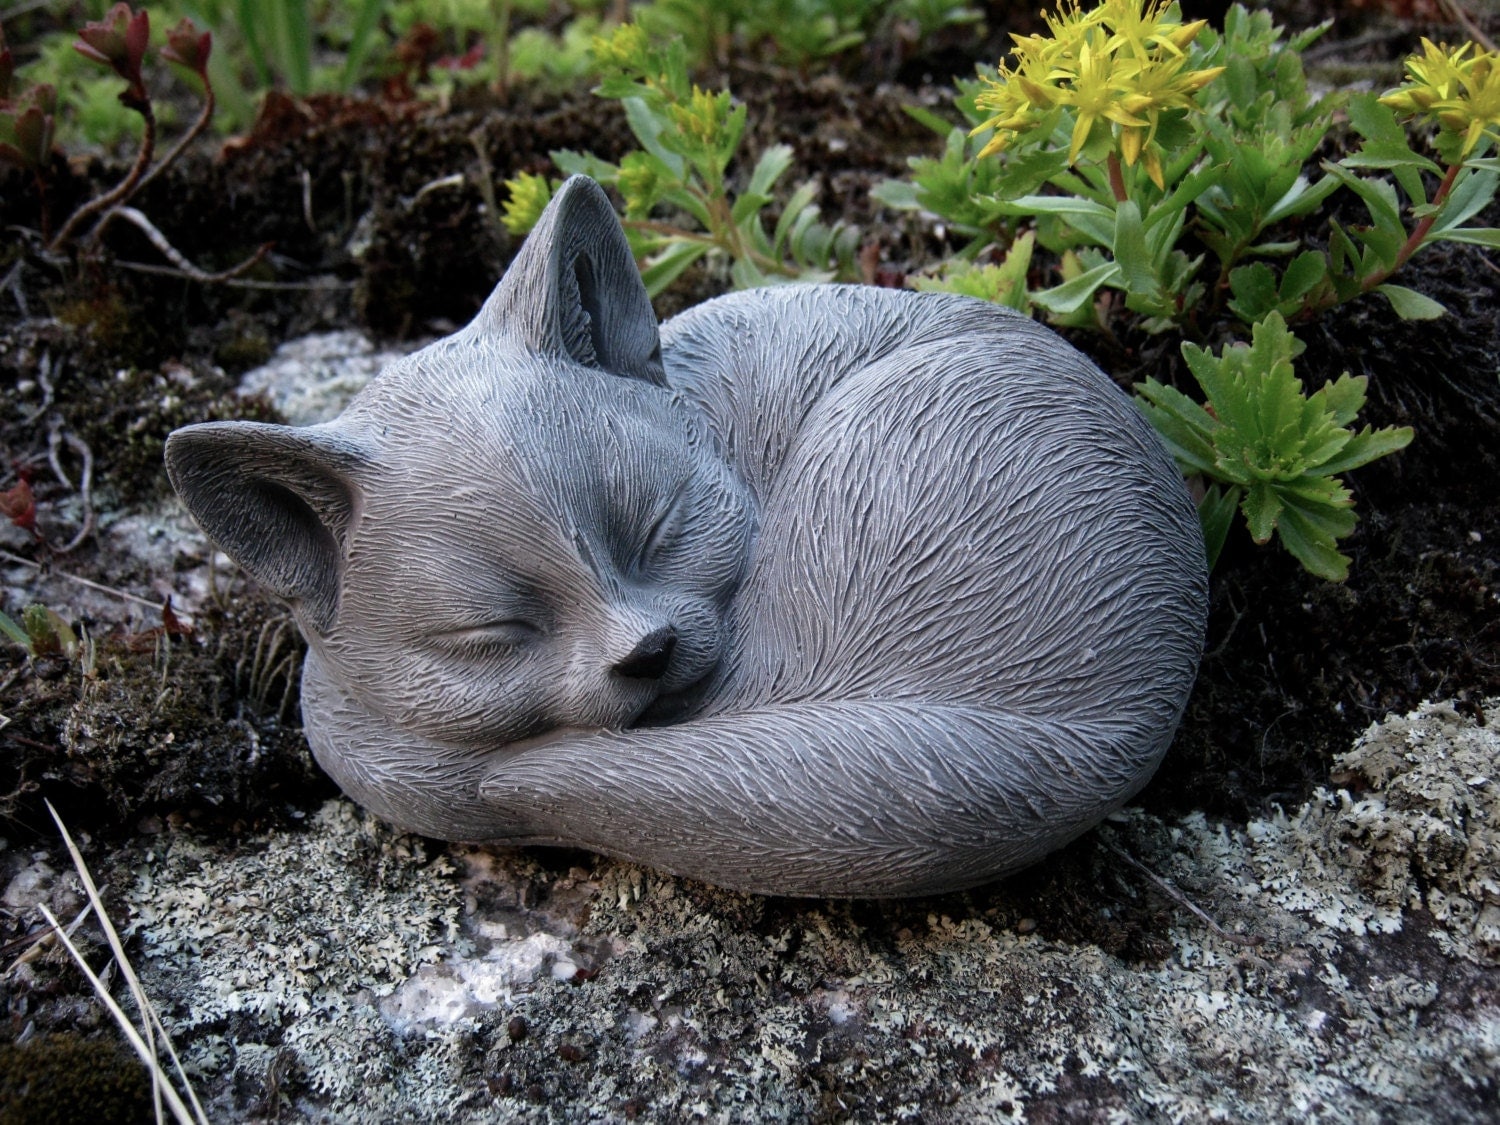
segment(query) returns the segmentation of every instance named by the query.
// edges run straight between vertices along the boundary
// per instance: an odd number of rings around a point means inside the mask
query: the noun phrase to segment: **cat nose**
[[[678,636],[672,626],[663,626],[648,634],[639,641],[629,655],[615,664],[612,669],[617,675],[628,678],[656,680],[661,678],[666,672],[675,648]]]

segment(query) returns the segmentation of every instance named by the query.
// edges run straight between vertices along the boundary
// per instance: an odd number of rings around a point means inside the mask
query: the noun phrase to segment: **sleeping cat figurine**
[[[564,183],[493,295],[468,327],[391,365],[332,422],[302,429],[237,421],[188,426],[166,448],[170,479],[203,530],[259,582],[289,602],[308,643],[302,690],[304,727],[317,760],[349,795],[399,827],[444,839],[581,846],[729,887],[788,895],[891,896],[940,892],[981,883],[1028,864],[1092,827],[1144,786],[1173,737],[1199,661],[1208,595],[1204,552],[1193,504],[1167,452],[1125,394],[1053,332],[1015,313],[969,298],[851,286],[785,286],[712,299],[659,327],[617,219],[598,184],[577,176]]]

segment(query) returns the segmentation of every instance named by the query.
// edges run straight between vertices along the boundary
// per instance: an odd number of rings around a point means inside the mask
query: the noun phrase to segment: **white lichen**
[[[1500,990],[1496,836],[1500,735],[1445,706],[1431,706],[1372,728],[1335,767],[1340,782],[1299,808],[1238,829],[1193,815],[1173,825],[1130,810],[1106,828],[1132,855],[1181,887],[1232,931],[1264,939],[1253,948],[1219,935],[1184,910],[1160,914],[1163,954],[1138,964],[1022,926],[1004,886],[919,904],[791,903],[732,894],[602,859],[562,869],[555,854],[454,847],[439,855],[334,801],[302,833],[272,833],[229,848],[180,834],[144,858],[128,896],[144,977],[227,1119],[265,1113],[274,1086],[282,1120],[809,1120],[1304,1120],[1310,1122],[1465,1119],[1500,1096]],[[1130,873],[1106,854],[1103,877],[1129,881]]]

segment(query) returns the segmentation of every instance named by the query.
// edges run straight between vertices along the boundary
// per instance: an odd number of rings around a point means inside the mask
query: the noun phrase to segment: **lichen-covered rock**
[[[1274,888],[1277,904],[1294,909],[1312,909],[1329,928],[1353,933],[1399,931],[1408,912],[1427,912],[1438,924],[1431,932],[1452,954],[1500,965],[1500,730],[1476,722],[1443,702],[1371,727],[1349,752],[1336,759],[1337,792],[1321,791],[1300,811],[1249,826],[1263,883]]]
[[[167,837],[140,861],[127,895],[140,969],[219,1119],[492,1121],[1133,1120],[1463,1121],[1481,1119],[1500,1095],[1500,974],[1485,919],[1494,914],[1494,776],[1500,775],[1500,731],[1437,704],[1373,727],[1340,762],[1342,789],[1243,829],[1189,817],[1173,825],[1131,809],[1099,834],[1177,885],[1224,928],[1218,932],[1184,909],[1162,918],[1163,956],[1130,963],[1091,944],[1046,937],[1013,884],[911,903],[803,902],[736,894],[580,853],[447,849],[397,835],[343,801],[329,802],[304,830],[269,833],[230,847],[185,833]],[[1088,843],[1104,880],[1127,880],[1142,900],[1161,895],[1113,852]]]

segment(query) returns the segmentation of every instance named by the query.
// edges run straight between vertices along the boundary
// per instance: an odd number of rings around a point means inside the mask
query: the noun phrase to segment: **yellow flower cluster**
[[[1179,22],[1175,5],[1159,0],[1107,0],[1085,13],[1077,0],[1065,0],[1057,13],[1045,16],[1050,35],[1015,36],[1014,65],[1000,65],[997,78],[985,78],[988,88],[979,94],[975,104],[994,115],[974,130],[993,129],[995,134],[979,155],[1002,151],[1016,136],[1055,120],[1054,111],[1065,107],[1075,114],[1069,156],[1074,163],[1097,126],[1118,129],[1118,150],[1128,166],[1140,160],[1157,187],[1164,187],[1160,149],[1155,139],[1162,111],[1192,108],[1194,94],[1223,71],[1222,66],[1190,71],[1187,50],[1207,21]]]
[[[1380,101],[1398,112],[1436,120],[1444,131],[1463,137],[1459,160],[1466,158],[1486,134],[1494,138],[1488,127],[1500,126],[1500,55],[1468,43],[1454,50],[1422,38],[1422,55],[1410,55],[1405,64],[1409,79],[1407,84],[1384,95]]]

